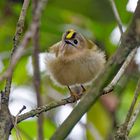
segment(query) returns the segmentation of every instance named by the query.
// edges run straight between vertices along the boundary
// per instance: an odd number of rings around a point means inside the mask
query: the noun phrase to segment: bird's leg
[[[72,91],[69,86],[67,86],[70,92],[72,98],[73,97],[75,102],[76,100],[80,99],[80,95],[79,97],[78,93]]]
[[[82,85],[80,85],[82,89],[82,93],[86,91],[85,87],[81,84]]]

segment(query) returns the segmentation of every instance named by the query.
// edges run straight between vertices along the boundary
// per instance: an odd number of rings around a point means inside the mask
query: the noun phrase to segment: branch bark
[[[134,57],[136,53],[137,49],[135,49],[137,48],[133,49],[131,53],[129,54],[124,63],[118,72],[109,85],[105,88],[104,87],[103,94],[106,94],[112,91],[120,79],[124,73],[126,69]]]
[[[26,12],[27,8],[29,4],[29,0],[24,0],[24,2],[21,13],[19,19],[16,29],[16,32],[14,38],[14,45],[13,49],[11,53],[11,57],[9,66],[7,70],[0,76],[0,81],[7,79],[7,81],[5,89],[6,90],[1,93],[1,101],[0,118],[0,139],[2,139],[7,140],[9,136],[10,132],[14,125],[13,126],[13,122],[15,119],[10,113],[8,107],[9,97],[11,85],[12,77],[14,70],[15,67],[18,62],[24,53],[25,52],[25,48],[27,47],[30,40],[32,36],[34,36],[36,30],[35,29],[36,27],[33,20],[29,28],[25,34],[20,44],[19,43],[19,42],[23,28]],[[41,17],[42,10],[44,9],[45,5],[47,2],[47,0],[40,0],[39,3],[35,13],[35,17]]]
[[[112,7],[112,9],[114,13],[114,15],[116,19],[118,25],[121,35],[123,34],[122,22],[121,21],[118,11],[116,7],[115,2],[114,0],[109,0]]]
[[[30,2],[30,0],[25,0],[23,4],[19,18],[17,24],[15,33],[13,41],[13,48],[11,53],[10,64],[11,65],[13,63],[12,60],[14,56],[14,54],[16,50],[20,40],[22,32],[23,32],[24,25],[26,13]],[[10,75],[6,77],[5,76],[5,74],[1,77],[5,78],[7,78],[6,81],[5,91],[3,96],[6,100],[7,98],[7,103],[8,105],[10,91],[11,87],[12,77],[13,72],[11,69]]]
[[[69,97],[69,98],[64,99],[60,101],[55,102],[51,102],[51,103],[47,105],[41,106],[28,112],[18,116],[17,123],[21,123],[20,122],[25,120],[31,117],[37,116],[43,112],[45,112],[60,106],[75,102],[75,99],[73,97]]]
[[[128,125],[127,130],[128,136],[130,132],[130,131],[132,128],[137,119],[140,112],[140,102],[139,102],[135,110],[134,111],[133,115],[132,116]]]
[[[12,70],[10,76],[6,77],[5,76],[5,75],[2,77],[7,78],[6,81],[5,90],[1,92],[0,97],[1,95],[1,100],[0,105],[1,103],[0,107],[1,105],[0,112],[0,139],[2,139],[7,140],[9,137],[11,129],[13,126],[12,119],[13,121],[13,116],[11,115],[8,107],[9,97],[11,87],[12,77],[13,72]],[[25,17],[27,9],[29,5],[30,0],[25,0],[23,4],[21,12],[19,18],[16,28],[16,31],[14,37],[13,49],[11,53],[10,65],[12,64],[12,60],[18,44],[20,40],[20,39],[24,26]]]
[[[38,0],[34,0],[36,1],[33,1],[33,20],[34,24],[36,27],[35,33],[32,38],[33,42],[33,54],[32,58],[33,62],[33,81],[36,94],[37,100],[37,107],[41,106],[42,105],[41,92],[41,84],[40,71],[39,56],[40,49],[39,48],[39,35],[40,23],[40,19],[41,21],[40,17],[36,16],[36,9],[37,9],[39,5],[39,1]],[[43,130],[43,114],[39,114],[37,121],[38,123],[38,130],[37,128],[38,132],[38,140],[42,140],[44,139]]]
[[[132,116],[136,102],[140,93],[140,78],[139,78],[135,91],[133,99],[130,107],[127,114],[126,118],[124,122],[118,129],[116,132],[115,137],[114,139],[117,140],[122,140],[120,139],[125,140],[129,139],[128,138],[128,135],[130,131],[130,128],[131,130],[133,123],[134,125],[134,121],[131,121],[135,119],[131,119],[132,117]]]

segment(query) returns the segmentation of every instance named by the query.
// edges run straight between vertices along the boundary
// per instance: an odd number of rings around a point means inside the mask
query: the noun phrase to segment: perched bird
[[[72,96],[76,99],[78,99],[78,94],[72,91],[70,87],[71,86],[79,84],[83,90],[81,91],[85,91],[83,84],[90,82],[95,79],[104,67],[105,61],[105,56],[103,52],[90,40],[87,39],[82,35],[76,31],[72,29],[70,29],[65,32],[62,37],[62,40],[51,47],[50,46],[50,51],[51,52],[47,53],[46,60],[47,70],[52,79],[61,85],[66,86],[67,86],[70,92],[71,96]]]

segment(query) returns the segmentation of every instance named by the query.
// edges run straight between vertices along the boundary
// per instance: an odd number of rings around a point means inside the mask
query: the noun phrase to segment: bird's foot
[[[70,94],[72,95],[70,97],[74,99],[74,101],[76,101],[80,99],[81,98],[80,94],[79,94],[75,92],[71,92]]]
[[[66,100],[67,103],[72,103],[76,102],[81,98],[82,94],[78,94],[74,92],[70,92],[71,96],[63,100]]]
[[[81,86],[82,90],[82,91],[78,89],[80,88],[76,88],[72,91],[70,87],[68,86],[67,86],[70,92],[70,94],[71,96],[65,99],[63,100],[65,100],[69,103],[73,103],[79,100],[83,94],[86,90],[82,84]]]

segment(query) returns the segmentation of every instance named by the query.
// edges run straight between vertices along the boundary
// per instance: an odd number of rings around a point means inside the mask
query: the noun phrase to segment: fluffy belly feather
[[[104,59],[104,58],[100,56],[103,54],[98,53],[95,55],[88,55],[86,58],[84,55],[84,58],[80,57],[78,58],[80,59],[66,61],[65,59],[61,59],[61,57],[57,57],[50,59],[47,63],[47,67],[50,75],[52,79],[56,81],[58,83],[62,85],[70,85],[81,84],[89,82],[95,78],[103,67]],[[99,57],[100,59],[97,58]]]

